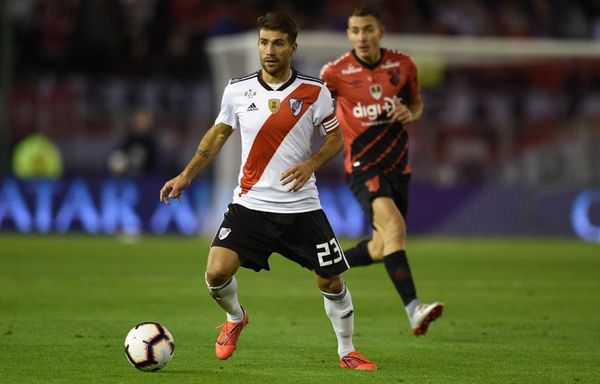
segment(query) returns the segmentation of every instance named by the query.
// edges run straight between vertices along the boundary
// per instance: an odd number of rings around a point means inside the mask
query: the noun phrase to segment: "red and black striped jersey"
[[[382,49],[380,61],[374,65],[368,65],[357,58],[354,51],[350,51],[336,60],[325,65],[321,72],[321,76],[336,99],[336,115],[343,133],[345,155],[344,164],[346,173],[371,175],[381,173],[399,172],[411,173],[408,152],[408,134],[402,124],[388,120],[387,113],[393,106],[393,97],[397,96],[405,104],[418,97],[420,92],[418,84],[416,66],[410,57],[394,50]]]

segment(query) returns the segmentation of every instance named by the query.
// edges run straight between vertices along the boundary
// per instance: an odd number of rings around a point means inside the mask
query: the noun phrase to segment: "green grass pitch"
[[[250,313],[250,322],[241,337],[237,352],[226,362],[214,358],[215,328],[225,317],[207,293],[203,277],[208,241],[182,237],[144,237],[131,245],[113,237],[57,236],[20,236],[0,235],[0,383],[346,383],[600,383],[600,246],[571,240],[410,238],[409,257],[421,300],[441,299],[447,306],[443,317],[431,326],[428,336],[418,338],[410,334],[405,312],[381,265],[353,269],[345,274],[355,304],[355,347],[380,365],[377,372],[358,372],[339,369],[334,333],[323,309],[323,301],[311,273],[276,255],[271,258],[272,271],[257,273],[242,269],[238,274],[240,300]],[[160,321],[172,331],[177,345],[174,359],[163,371],[145,374],[129,365],[123,351],[123,338],[134,324],[148,320]]]

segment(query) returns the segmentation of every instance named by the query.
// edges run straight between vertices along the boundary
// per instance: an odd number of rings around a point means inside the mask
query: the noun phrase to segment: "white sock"
[[[322,292],[324,299],[325,310],[327,315],[331,320],[338,343],[338,353],[341,358],[350,352],[355,351],[352,340],[354,329],[354,320],[352,299],[349,291],[345,284],[342,293],[334,294]]]
[[[239,303],[237,295],[237,282],[235,276],[234,276],[227,282],[220,286],[215,287],[211,287],[207,280],[205,275],[206,284],[212,297],[227,314],[227,321],[238,323],[243,320],[243,311]]]
[[[417,307],[420,303],[420,300],[418,299],[413,299],[409,304],[405,306],[405,309],[407,314],[410,321],[412,321],[413,315]]]

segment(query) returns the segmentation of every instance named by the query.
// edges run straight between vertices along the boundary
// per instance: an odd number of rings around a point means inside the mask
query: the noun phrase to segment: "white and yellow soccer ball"
[[[167,365],[174,355],[175,343],[172,335],[166,327],[156,322],[149,321],[138,324],[130,330],[125,339],[125,353],[129,362],[135,367],[143,371],[155,371],[161,369]]]

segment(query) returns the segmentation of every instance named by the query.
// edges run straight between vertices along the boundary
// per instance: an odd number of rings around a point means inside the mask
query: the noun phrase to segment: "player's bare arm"
[[[169,204],[169,198],[179,198],[182,192],[189,186],[191,182],[212,160],[220,151],[227,140],[233,131],[232,127],[223,123],[219,123],[211,127],[203,137],[200,142],[197,150],[190,161],[179,175],[172,179],[166,182],[160,191],[160,201]]]
[[[408,109],[409,109],[412,115],[412,121],[415,121],[420,119],[423,111],[424,105],[423,98],[419,95],[417,95],[408,105]]]
[[[388,113],[388,117],[393,121],[397,121],[403,124],[407,124],[413,122],[421,118],[424,103],[420,95],[418,95],[412,100],[408,104],[404,104],[402,100],[394,96],[394,104],[392,109]]]
[[[342,150],[343,142],[341,131],[337,130],[328,134],[325,138],[323,143],[317,152],[313,154],[310,158],[303,162],[290,167],[283,172],[281,176],[281,181],[282,185],[292,184],[289,190],[291,192],[299,191],[308,180],[314,172],[332,159]]]

